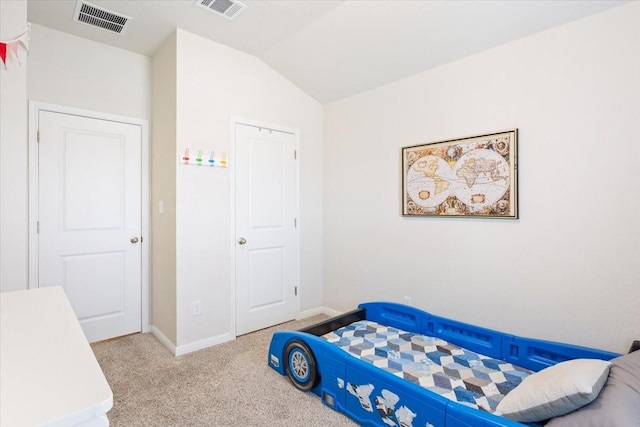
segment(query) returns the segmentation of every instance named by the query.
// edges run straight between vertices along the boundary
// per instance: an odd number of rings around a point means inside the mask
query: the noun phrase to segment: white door
[[[236,309],[236,334],[240,335],[296,318],[298,307],[297,287],[298,271],[297,204],[297,188],[295,138],[292,134],[258,127],[236,124],[235,131],[235,209]]]
[[[141,331],[141,126],[47,111],[39,111],[38,174],[38,287],[62,286],[65,291],[89,341],[92,342]]]

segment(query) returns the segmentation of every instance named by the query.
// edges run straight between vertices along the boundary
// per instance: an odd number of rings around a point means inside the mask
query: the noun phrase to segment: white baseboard
[[[224,334],[207,338],[184,345],[178,346],[174,355],[179,356],[203,349],[234,340],[235,336],[230,333],[226,333]]]
[[[150,331],[154,337],[160,341],[174,356],[176,353],[176,347],[169,338],[168,338],[158,329],[153,325],[150,325]]]
[[[175,356],[180,356],[199,350],[234,340],[236,338],[232,334],[228,333],[213,337],[208,338],[184,345],[178,346],[174,344],[158,329],[151,325],[151,333]]]
[[[334,317],[343,314],[342,312],[325,307],[319,307],[309,310],[301,311],[297,319],[302,319],[314,316],[320,314],[324,314],[330,317]]]

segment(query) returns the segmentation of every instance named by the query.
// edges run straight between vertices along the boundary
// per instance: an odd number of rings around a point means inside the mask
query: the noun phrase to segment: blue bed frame
[[[270,344],[268,365],[282,375],[288,375],[296,387],[304,391],[310,390],[321,398],[324,404],[345,414],[360,424],[367,426],[385,426],[376,408],[365,410],[359,400],[347,392],[346,384],[372,384],[377,391],[388,390],[399,397],[397,405],[409,408],[415,416],[410,424],[395,422],[398,426],[455,427],[512,427],[524,425],[493,414],[462,405],[374,366],[353,356],[320,336],[359,320],[368,320],[407,331],[440,338],[458,346],[535,371],[566,360],[581,358],[609,360],[620,355],[594,349],[555,342],[524,338],[436,316],[410,306],[385,302],[371,302],[358,305],[358,309],[298,331],[282,331],[274,333]],[[301,361],[310,369],[301,371],[291,368]]]

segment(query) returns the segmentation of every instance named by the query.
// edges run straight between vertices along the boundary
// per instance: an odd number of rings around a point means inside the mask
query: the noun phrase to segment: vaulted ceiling
[[[311,0],[240,0],[247,6],[233,21],[196,6],[194,0],[89,0],[92,4],[131,17],[131,22],[123,34],[114,34],[73,21],[77,0],[28,0],[28,20],[40,25],[145,55],[150,57],[175,28],[180,28],[258,57],[321,103],[329,103],[391,82],[525,36],[617,6],[626,1],[604,0]]]

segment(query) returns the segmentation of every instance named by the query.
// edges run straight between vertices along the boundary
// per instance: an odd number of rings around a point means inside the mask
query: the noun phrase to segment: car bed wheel
[[[287,375],[295,387],[305,392],[310,390],[316,385],[317,374],[316,363],[313,354],[306,344],[300,341],[294,340],[287,345],[285,349],[285,358],[286,364],[285,368]]]

